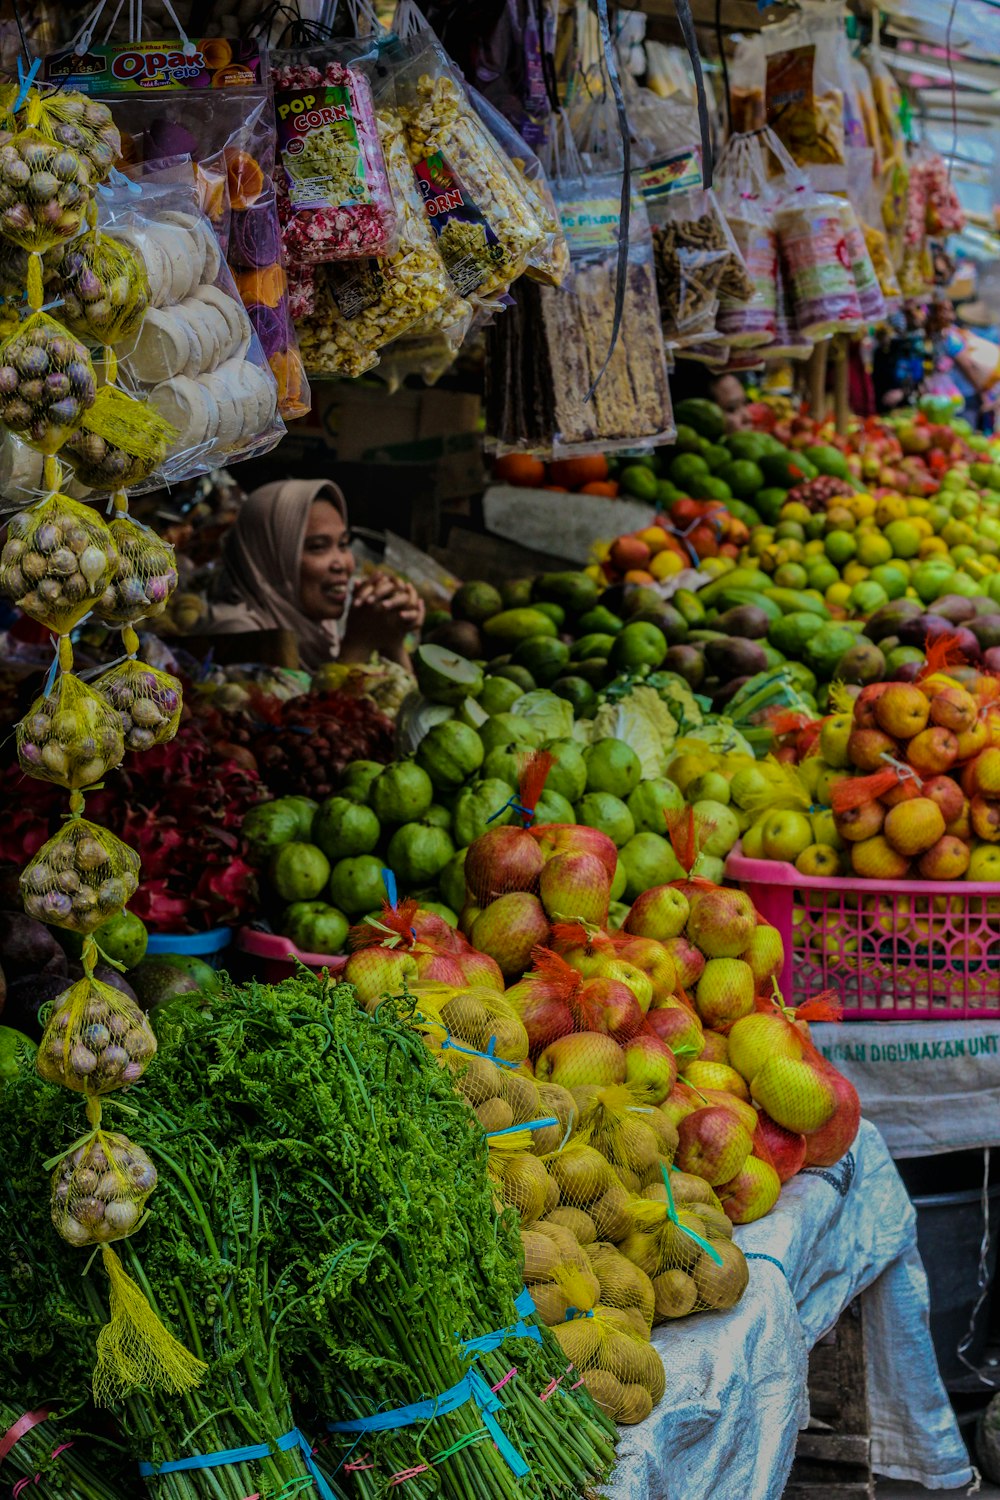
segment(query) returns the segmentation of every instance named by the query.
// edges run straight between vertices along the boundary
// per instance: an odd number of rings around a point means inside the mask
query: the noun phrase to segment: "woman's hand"
[[[340,660],[367,662],[373,651],[388,659],[408,665],[404,639],[409,632],[419,629],[424,620],[425,610],[423,602],[412,584],[394,575],[376,572],[361,579],[354,590],[340,653]]]

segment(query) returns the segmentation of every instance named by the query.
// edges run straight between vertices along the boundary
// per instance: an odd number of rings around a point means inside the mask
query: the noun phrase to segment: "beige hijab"
[[[347,524],[347,503],[341,488],[331,480],[287,480],[260,487],[248,496],[223,544],[222,567],[215,589],[206,630],[226,634],[281,628],[293,631],[297,637],[301,664],[312,671],[337,654],[339,634],[337,621],[313,621],[300,608],[300,575],[302,550],[311,505],[320,498],[335,504]]]

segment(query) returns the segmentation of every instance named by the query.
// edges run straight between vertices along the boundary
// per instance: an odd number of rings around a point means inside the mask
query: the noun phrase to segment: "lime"
[[[374,812],[366,805],[356,802],[345,796],[333,796],[322,803],[314,821],[314,841],[331,862],[354,855],[370,853],[377,845],[381,831],[379,822]]]
[[[147,929],[141,919],[133,913],[123,910],[94,929],[93,936],[104,957],[114,963],[124,964],[126,969],[133,969],[145,956],[148,940]]]
[[[484,758],[483,744],[476,730],[456,720],[449,720],[431,728],[420,742],[416,753],[417,761],[427,773],[435,788],[446,791],[458,789],[479,770]]]
[[[433,802],[433,785],[426,771],[412,760],[403,760],[386,766],[371,787],[371,805],[381,825],[400,824],[420,819]]]
[[[709,467],[703,457],[696,453],[681,453],[671,463],[669,472],[671,481],[684,491],[688,491],[692,483],[700,479],[707,479],[710,473]]]
[[[292,902],[315,899],[323,889],[330,876],[330,861],[319,846],[303,842],[293,841],[279,848],[272,856],[269,868],[270,881],[277,895],[285,902]]]
[[[587,775],[587,792],[608,792],[623,800],[639,784],[642,774],[641,762],[636,754],[626,742],[612,736],[589,747],[584,753]]]
[[[576,806],[576,821],[586,826],[593,827],[606,834],[619,847],[624,844],[633,836],[635,829],[632,815],[624,801],[607,792],[588,792]]]
[[[484,778],[495,779],[506,783],[512,791],[518,787],[520,776],[529,752],[523,745],[512,743],[507,745],[499,746],[490,751],[483,762],[482,773]]]
[[[423,823],[409,823],[401,826],[394,832],[387,849],[387,863],[404,887],[418,889],[429,884],[436,879],[454,855],[455,848],[448,831]]]
[[[510,712],[504,712],[491,717],[479,732],[484,751],[487,754],[496,747],[516,744],[527,750],[537,748],[541,743],[542,736],[532,723],[527,719]]]
[[[434,802],[428,810],[421,821],[432,826],[450,830],[452,814],[450,808]]]
[[[385,866],[380,859],[370,854],[340,860],[334,866],[330,875],[328,892],[331,904],[353,917],[382,907],[387,892],[382,877]]]
[[[857,544],[853,533],[841,530],[835,530],[827,534],[824,541],[824,548],[827,556],[832,563],[839,568],[843,567],[854,558],[857,548]]]
[[[520,684],[508,678],[490,674],[485,680],[483,690],[479,697],[479,703],[489,716],[508,711],[526,689]]]
[[[278,800],[260,803],[249,809],[244,817],[241,831],[249,846],[253,856],[260,857],[296,838],[299,830],[300,820],[297,810]]]
[[[621,617],[602,605],[597,605],[579,617],[576,628],[583,634],[592,633],[602,633],[615,636],[622,628],[624,623]]]
[[[559,629],[565,624],[566,616],[566,610],[562,605],[551,601],[535,602],[532,607],[549,618]]]
[[[889,602],[889,597],[885,589],[878,583],[869,578],[854,585],[852,589],[848,607],[853,616],[868,617]]]
[[[661,665],[667,650],[666,638],[657,626],[646,622],[634,622],[626,625],[614,639],[608,658],[610,664],[616,670],[632,671],[644,664],[655,668]]]
[[[922,538],[919,530],[911,521],[899,519],[891,521],[885,526],[883,534],[891,545],[893,556],[905,559],[914,558],[919,552]]]
[[[451,616],[456,620],[470,621],[478,625],[503,609],[503,601],[499,592],[493,585],[480,581],[469,581],[458,588],[451,600]]]
[[[445,904],[428,900],[421,900],[420,907],[421,912],[428,912],[439,916],[453,928],[458,928],[458,916],[455,910]]]
[[[906,576],[899,568],[890,563],[878,565],[872,568],[868,581],[879,584],[885,591],[889,600],[894,600],[902,597],[905,593],[908,583]],[[824,589],[829,585],[823,584]]]

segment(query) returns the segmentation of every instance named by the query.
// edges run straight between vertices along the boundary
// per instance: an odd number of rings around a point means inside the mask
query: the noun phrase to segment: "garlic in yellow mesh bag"
[[[114,712],[118,728],[124,739],[125,748],[134,751],[142,751],[167,742],[174,737],[178,729],[182,708],[182,684],[178,679],[160,669],[131,658],[111,668],[95,680],[94,689]]]
[[[36,1057],[37,1072],[47,1081],[87,1095],[98,1095],[127,1087],[141,1077],[156,1051],[156,1040],[147,1017],[132,998],[113,987],[86,975],[57,998]]]
[[[53,494],[27,511],[15,515],[8,524],[7,540],[0,558],[0,590],[32,618],[59,633],[65,633],[92,609],[106,591],[119,559],[112,533],[96,511],[61,494]]]
[[[88,349],[45,312],[34,312],[0,344],[0,421],[16,435],[44,453],[54,454],[80,425],[87,410],[95,404],[96,379]]]
[[[44,923],[87,934],[109,918],[120,913],[138,888],[139,856],[109,831],[75,815],[39,850],[21,873],[19,884],[26,913]]]
[[[72,789],[93,785],[122,760],[125,746],[119,715],[100,693],[66,671],[59,675],[50,689],[36,700],[15,731],[19,764],[28,775]]]
[[[454,300],[454,291],[416,187],[399,116],[383,109],[378,115],[379,133],[396,206],[399,244],[392,256],[349,262],[331,262],[317,271],[315,312],[298,323],[301,352],[308,371],[356,377],[375,365],[379,349]]]
[[[51,1181],[51,1217],[57,1231],[69,1244],[79,1247],[104,1244],[127,1237],[136,1229],[143,1215],[146,1203],[157,1183],[156,1169],[144,1151],[122,1134],[98,1129],[84,1143],[66,1154],[55,1167]]]
[[[135,485],[147,478],[164,463],[170,443],[177,437],[177,429],[163,419],[153,406],[136,399],[117,387],[105,385],[97,393],[94,404],[83,417],[80,427],[68,437],[60,455],[70,464],[78,481],[92,490],[109,492]]]
[[[58,88],[51,92],[33,91],[16,116],[18,123],[31,124],[44,136],[59,145],[81,154],[89,165],[94,183],[104,182],[121,153],[121,137],[109,107],[105,104],[74,91]],[[0,97],[0,102],[6,110],[12,109],[20,92],[20,86],[14,83]]]
[[[638,1333],[625,1313],[599,1305],[591,1314],[578,1317],[555,1328],[555,1337],[594,1400],[613,1420],[625,1424],[634,1424],[644,1419],[664,1394],[666,1378],[662,1360],[648,1340]]]
[[[11,136],[0,145],[0,234],[21,248],[32,251],[44,251],[75,236],[81,230],[87,205],[92,195],[94,182],[91,166],[83,155],[48,138],[38,130],[30,127]]]
[[[117,514],[108,525],[116,550],[117,564],[105,590],[95,606],[95,613],[107,623],[125,625],[162,614],[178,580],[174,548],[155,533],[126,514]]]
[[[150,289],[145,264],[128,245],[115,238],[90,230],[66,246],[54,269],[61,285],[62,303],[57,316],[78,336],[93,344],[112,345],[131,337],[137,332],[150,299]]]

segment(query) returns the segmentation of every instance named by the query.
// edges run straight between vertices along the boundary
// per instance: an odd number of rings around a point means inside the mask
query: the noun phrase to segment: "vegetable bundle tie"
[[[468,1340],[458,1340],[464,1355],[490,1352],[500,1347],[508,1337],[523,1337],[532,1338],[541,1345],[543,1341],[540,1329],[536,1324],[526,1324],[525,1319],[535,1312],[535,1305],[529,1289],[525,1286],[515,1300],[515,1309],[519,1315],[518,1321],[514,1324]]]
[[[321,1500],[335,1500],[334,1493],[313,1460],[313,1447],[297,1427],[275,1440],[273,1444],[263,1443],[225,1450],[205,1455],[194,1455],[156,1465],[143,1461],[138,1464],[139,1473],[144,1478],[185,1471],[202,1470],[246,1463],[269,1457],[275,1448],[282,1453],[298,1448]]]
[[[523,1478],[530,1472],[530,1466],[513,1446],[496,1420],[495,1413],[503,1409],[503,1404],[476,1369],[470,1369],[459,1382],[435,1397],[352,1421],[328,1424],[328,1431],[360,1434],[393,1430],[427,1422],[437,1417],[446,1415],[473,1401],[479,1410],[489,1434],[505,1462],[516,1477]]]

